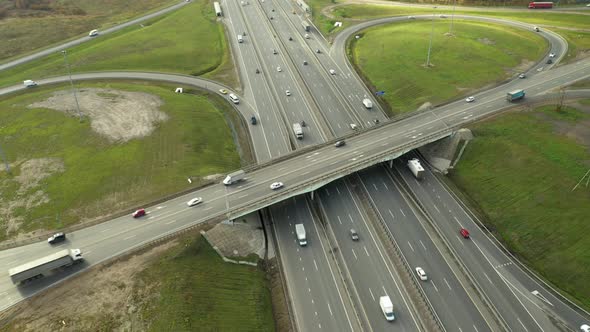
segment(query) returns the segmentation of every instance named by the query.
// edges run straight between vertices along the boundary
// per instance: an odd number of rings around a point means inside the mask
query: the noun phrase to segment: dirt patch
[[[166,250],[178,244],[178,241],[171,241],[135,255],[131,256],[123,261],[118,261],[107,266],[96,268],[54,287],[43,293],[25,301],[2,315],[6,317],[13,316],[9,324],[2,328],[7,331],[137,331],[146,330],[138,311],[142,301],[152,289],[147,287],[142,289],[140,294],[134,294],[135,275],[141,272],[162,254]]]
[[[6,235],[18,232],[19,228],[24,218],[15,216],[17,209],[28,209],[51,202],[49,198],[43,190],[37,189],[43,180],[55,173],[64,172],[65,168],[62,160],[58,158],[40,158],[22,161],[18,161],[10,165],[11,169],[16,168],[20,170],[19,174],[0,183],[0,188],[16,187],[15,195],[7,201],[4,195],[0,196],[0,215],[4,224]]]
[[[163,104],[162,100],[156,96],[145,93],[122,91],[110,89],[88,88],[77,90],[77,98],[82,116],[90,119],[92,129],[99,134],[113,142],[125,142],[135,138],[140,138],[149,135],[156,127],[159,122],[167,121],[168,117],[165,113],[159,111],[159,107]],[[62,90],[56,92],[46,100],[29,105],[28,108],[46,108],[63,112],[73,116],[79,116],[75,98],[71,92]]]
[[[478,38],[477,41],[486,45],[495,45],[495,41],[491,40],[487,38]]]

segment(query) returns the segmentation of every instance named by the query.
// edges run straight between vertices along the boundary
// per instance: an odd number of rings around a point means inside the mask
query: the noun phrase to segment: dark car
[[[252,116],[251,119],[251,123],[252,125],[256,125],[257,124],[257,120],[255,116]]]
[[[65,233],[61,232],[53,234],[50,238],[49,236],[48,240],[47,240],[49,244],[54,244],[65,241],[66,240],[66,236]]]
[[[552,64],[553,63],[552,59],[548,59],[546,63],[548,64]]]
[[[339,140],[341,141],[337,141],[334,146],[337,147],[341,147],[345,145],[346,144],[344,140]]]

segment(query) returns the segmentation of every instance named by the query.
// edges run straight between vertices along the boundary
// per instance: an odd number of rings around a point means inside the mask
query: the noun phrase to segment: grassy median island
[[[141,289],[137,290],[140,295],[148,297],[143,299],[144,307],[140,310],[151,331],[274,331],[274,323],[271,302],[270,287],[262,269],[258,267],[225,263],[204,239],[200,237],[167,253],[157,262],[139,275],[139,287],[157,285],[157,291],[150,295]]]
[[[201,94],[174,94],[172,86],[144,84],[140,82],[129,83],[79,84],[78,100],[85,120],[80,123],[71,93],[67,85],[33,90],[0,101],[0,145],[11,165],[11,174],[7,174],[3,165],[0,174],[1,202],[0,241],[24,231],[62,228],[85,219],[89,219],[126,209],[194,186],[205,181],[202,177],[240,168],[240,160],[226,117],[234,110],[218,97]],[[189,176],[194,183],[187,182]]]
[[[140,25],[133,26],[109,35],[99,36],[87,43],[68,49],[68,59],[72,72],[107,71],[149,71],[201,75],[208,73],[212,75],[231,76],[231,59],[229,58],[223,28],[217,21],[211,4],[204,0],[197,0],[183,8]],[[62,53],[58,53],[2,72],[0,86],[20,84],[26,79],[36,79],[54,76],[67,75],[67,71]],[[224,81],[231,83],[233,78],[225,77]]]
[[[485,217],[485,222],[491,226],[509,248],[552,283],[570,294],[587,308],[590,308],[590,285],[587,281],[590,270],[590,224],[589,220],[590,212],[590,187],[585,186],[585,181],[576,190],[572,190],[590,168],[590,107],[586,101],[575,105],[578,109],[569,107],[560,113],[555,111],[555,106],[540,107],[532,111],[523,111],[504,114],[493,119],[475,124],[472,128],[475,138],[468,146],[462,159],[450,177]]]
[[[546,51],[547,45],[543,38],[532,32],[528,33],[509,27],[487,24],[460,21],[456,20],[453,29],[454,36],[447,36],[450,27],[446,21],[435,22],[430,61],[433,66],[429,68],[425,67],[432,23],[419,21],[403,24],[391,24],[363,30],[361,39],[352,39],[349,49],[352,54],[351,60],[374,89],[386,91],[384,98],[391,107],[394,113],[414,111],[426,102],[437,104],[468,95],[472,91],[509,78],[530,65]]]

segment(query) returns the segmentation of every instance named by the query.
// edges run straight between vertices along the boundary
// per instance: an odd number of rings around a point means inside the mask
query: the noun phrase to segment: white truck
[[[300,246],[306,246],[307,244],[306,234],[305,229],[303,224],[296,224],[295,227],[297,239]]]
[[[415,158],[409,160],[407,165],[413,174],[418,180],[422,178],[424,171],[424,169],[421,164],[419,160],[420,159]]]
[[[31,280],[37,279],[49,274],[53,271],[61,268],[70,266],[83,261],[82,253],[80,249],[65,249],[60,251],[19,266],[9,269],[9,276],[14,284],[19,284],[27,282]]]
[[[293,126],[293,130],[295,135],[297,139],[303,139],[303,131],[302,127],[300,123],[294,123]]]
[[[391,321],[395,320],[395,317],[393,311],[393,305],[389,296],[381,296],[379,302],[383,313],[387,321]]]
[[[38,85],[37,84],[35,81],[31,80],[25,80],[24,82],[23,80],[23,85],[28,88],[30,87],[34,87]]]
[[[311,28],[310,24],[306,21],[302,21],[301,23],[304,30],[304,31],[309,32]]]
[[[238,43],[243,43],[243,36],[240,34],[238,34],[237,37]]]
[[[239,171],[234,172],[227,175],[223,181],[223,184],[227,186],[235,183],[245,179],[246,174],[243,170],[239,170]]]
[[[371,100],[367,98],[364,98],[362,102],[365,107],[365,108],[370,109],[373,107],[373,104]]]

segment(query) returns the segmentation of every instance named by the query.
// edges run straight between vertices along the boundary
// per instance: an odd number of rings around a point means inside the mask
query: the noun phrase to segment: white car
[[[416,267],[415,269],[418,276],[422,281],[427,281],[428,279],[426,274],[424,270],[420,267]]]
[[[465,99],[465,101],[469,103],[469,102],[473,102],[475,100],[474,96],[471,96]]]
[[[554,58],[555,57],[555,53],[550,53],[549,56],[549,58]]]
[[[447,16],[443,14],[442,14],[438,17],[442,18],[446,18]]]
[[[411,19],[415,19],[415,16],[409,16],[406,18]]]
[[[275,190],[280,188],[283,187],[283,183],[281,182],[275,182],[270,185],[270,189]]]
[[[277,72],[282,72],[282,70],[280,66],[276,68]]]
[[[522,79],[526,78],[526,74],[525,73],[521,73],[518,77],[521,79]]]
[[[334,69],[330,69],[329,72],[331,75],[335,75],[336,73]]]
[[[590,332],[590,325],[586,324],[584,324],[580,326],[580,330],[583,332]]]
[[[290,90],[286,90],[286,92],[285,90],[286,96],[291,96],[291,94]]]
[[[189,207],[194,206],[202,202],[202,198],[200,197],[196,197],[198,198],[194,198],[187,202],[187,204]]]

